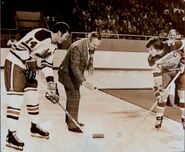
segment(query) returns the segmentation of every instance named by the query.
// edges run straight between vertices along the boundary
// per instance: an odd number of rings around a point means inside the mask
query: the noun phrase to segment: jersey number
[[[25,42],[28,44],[30,44],[30,48],[36,47],[34,46],[38,43],[35,41],[31,41],[34,39],[32,38],[31,38]]]

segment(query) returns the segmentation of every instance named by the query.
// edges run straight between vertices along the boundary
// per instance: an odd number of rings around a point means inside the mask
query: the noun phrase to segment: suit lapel
[[[88,48],[87,44],[88,46],[87,42],[88,44],[87,40],[87,38],[84,42],[83,48],[84,56],[84,60],[86,61],[84,61],[86,64],[87,66],[89,56],[88,49]]]

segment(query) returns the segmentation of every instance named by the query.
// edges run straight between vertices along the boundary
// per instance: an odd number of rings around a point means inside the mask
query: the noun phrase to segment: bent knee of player
[[[15,108],[16,108],[20,109],[23,103],[23,95],[9,95],[7,96],[8,100],[8,106]]]
[[[36,88],[28,88],[30,89],[26,88],[29,90],[26,90],[24,95],[24,99],[26,103],[26,104],[35,105],[39,103],[38,97],[39,99],[39,94]]]

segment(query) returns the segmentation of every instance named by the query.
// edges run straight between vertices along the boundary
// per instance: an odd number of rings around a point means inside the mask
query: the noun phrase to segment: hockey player
[[[27,111],[30,117],[31,123],[31,127],[30,129],[31,135],[39,137],[49,139],[49,133],[41,128],[38,124],[39,108],[39,104],[37,88],[38,83],[36,79],[37,63],[37,58],[41,58],[41,70],[44,75],[46,79],[48,92],[47,93],[47,97],[53,102],[58,102],[59,98],[57,91],[57,85],[54,81],[53,71],[52,69],[54,53],[57,47],[57,43],[61,43],[69,36],[70,28],[65,22],[59,22],[54,25],[52,30],[42,28],[38,28],[31,31],[10,48],[11,49],[6,58],[4,69],[4,73],[5,85],[7,92],[8,100],[8,104],[6,113],[8,130],[8,134],[6,140],[7,146],[18,150],[23,150],[24,142],[20,140],[16,135],[17,125],[21,110],[21,107],[24,101],[27,107]]]
[[[174,78],[178,71],[180,69],[181,73],[179,77],[175,80],[176,87],[178,91],[178,95],[180,100],[179,107],[181,111],[181,120],[183,127],[184,130],[185,128],[185,73],[184,69],[185,63],[185,40],[181,40],[171,41],[169,44],[169,41],[164,42],[158,38],[152,38],[147,42],[146,47],[148,49],[149,53],[148,61],[150,66],[153,66],[153,73],[155,86],[154,88],[157,101],[157,106],[156,121],[155,128],[160,128],[162,124],[165,107],[168,95],[168,91],[165,91],[165,88],[170,81]],[[159,60],[163,58],[163,60]]]

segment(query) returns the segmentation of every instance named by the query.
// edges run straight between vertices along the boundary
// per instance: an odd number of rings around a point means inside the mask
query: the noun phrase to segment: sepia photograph
[[[1,67],[0,79],[1,93],[1,152],[185,152],[185,0],[66,0],[1,0],[1,45],[0,49]]]

